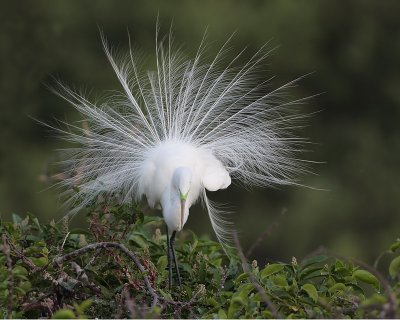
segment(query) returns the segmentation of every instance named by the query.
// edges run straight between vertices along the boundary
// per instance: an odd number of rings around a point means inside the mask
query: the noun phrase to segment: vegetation
[[[228,250],[229,259],[219,244],[206,238],[200,238],[188,231],[181,233],[177,248],[183,283],[181,288],[175,286],[169,292],[165,237],[162,220],[157,217],[145,216],[133,206],[107,206],[103,204],[93,208],[88,216],[89,229],[68,229],[68,223],[40,224],[36,216],[28,215],[25,219],[13,214],[13,222],[2,221],[0,227],[2,236],[0,249],[0,313],[2,317],[23,318],[78,318],[151,317],[172,318],[268,318],[277,317],[300,318],[337,318],[394,317],[399,316],[400,270],[400,240],[396,241],[385,253],[391,257],[387,276],[368,266],[321,252],[311,255],[301,261],[294,258],[288,263],[276,262],[261,266],[255,261],[248,264],[237,240],[236,247]]]
[[[319,192],[305,188],[255,189],[250,194],[234,188],[211,195],[216,202],[229,203],[237,212],[232,217],[241,229],[241,244],[247,249],[267,226],[253,222],[263,218],[271,224],[284,211],[278,231],[268,235],[268,241],[254,250],[254,257],[290,261],[292,255],[303,257],[320,244],[346,255],[356,256],[366,261],[372,261],[386,245],[399,236],[400,216],[400,142],[400,58],[400,1],[353,0],[349,1],[315,0],[307,1],[251,0],[191,1],[165,0],[131,1],[90,0],[24,1],[24,5],[19,1],[1,0],[0,36],[0,138],[0,211],[3,218],[11,220],[11,212],[34,212],[41,222],[64,213],[59,205],[57,188],[51,188],[45,192],[38,192],[50,186],[53,181],[46,183],[56,160],[54,150],[67,147],[30,117],[58,126],[54,119],[72,121],[80,119],[75,109],[45,88],[55,86],[54,76],[73,88],[80,89],[96,102],[105,90],[121,90],[102,50],[98,28],[102,29],[112,45],[125,52],[128,48],[127,28],[136,53],[141,53],[146,64],[142,70],[153,70],[156,19],[159,15],[162,35],[168,33],[172,21],[175,42],[189,58],[193,59],[206,29],[207,58],[209,62],[229,36],[235,32],[223,61],[229,63],[242,48],[248,47],[238,64],[243,62],[270,40],[268,48],[276,48],[260,74],[261,78],[274,77],[271,89],[304,75],[313,73],[298,83],[289,97],[294,99],[318,95],[300,107],[302,113],[317,112],[308,119],[303,135],[315,143],[305,149],[313,151],[303,155],[309,160],[327,162],[313,167],[314,174],[303,178],[302,184],[331,191]],[[187,221],[198,235],[209,229],[207,218]]]

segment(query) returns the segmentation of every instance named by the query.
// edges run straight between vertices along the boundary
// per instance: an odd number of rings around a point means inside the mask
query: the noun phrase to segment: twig
[[[237,249],[238,255],[242,263],[242,267],[244,272],[248,274],[250,280],[259,293],[262,299],[271,313],[274,319],[275,318],[281,318],[281,317],[278,313],[276,308],[268,297],[265,291],[259,283],[252,272],[251,271],[242,250],[237,233],[235,231],[233,234],[233,238],[235,245]]]
[[[54,263],[59,264],[67,260],[69,260],[93,250],[110,248],[110,247],[118,249],[121,251],[132,260],[133,260],[135,264],[142,274],[144,281],[146,285],[147,289],[152,297],[152,307],[156,305],[159,301],[159,297],[153,288],[146,274],[146,270],[140,262],[134,253],[128,249],[122,244],[115,242],[97,242],[99,243],[90,244],[84,247],[62,256],[58,257],[54,259]]]
[[[8,272],[9,274],[7,288],[8,286],[8,294],[7,313],[7,317],[5,318],[11,319],[12,317],[13,301],[13,294],[14,280],[12,270],[13,270],[12,261],[10,255],[10,248],[7,242],[7,237],[4,233],[2,236],[3,242],[2,250],[5,256]]]
[[[279,219],[280,218],[284,216],[286,212],[286,211],[285,207],[281,212],[280,216],[271,224],[267,227],[267,228],[256,240],[250,247],[247,251],[245,257],[249,257],[257,246],[259,246],[265,238],[271,236],[272,232],[279,227],[280,224]]]
[[[380,253],[377,258],[376,258],[374,262],[373,267],[377,269],[378,267],[378,265],[380,261],[385,254],[387,254],[386,250],[385,252]]]
[[[325,254],[326,255],[328,254],[327,250],[328,251],[324,246],[319,246],[318,248],[305,255],[302,259],[300,263],[302,264],[305,260],[306,261],[311,258],[315,256],[321,255]]]

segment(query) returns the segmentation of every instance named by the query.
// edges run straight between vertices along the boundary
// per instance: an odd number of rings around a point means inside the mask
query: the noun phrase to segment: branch
[[[259,246],[266,237],[270,237],[274,230],[276,230],[280,225],[280,218],[282,218],[286,213],[286,209],[283,209],[279,217],[275,219],[275,221],[267,227],[265,231],[260,235],[259,236],[256,240],[250,247],[247,251],[245,257],[250,257],[256,247]]]
[[[13,271],[12,261],[10,255],[10,248],[7,242],[7,237],[4,233],[2,236],[3,241],[2,250],[6,259],[7,268],[9,273],[9,276],[7,284],[8,288],[8,299],[7,310],[7,314],[6,318],[10,319],[12,318],[13,300],[13,294],[14,280],[12,271]]]
[[[24,264],[31,270],[31,274],[39,271],[43,272],[44,277],[45,279],[50,281],[55,285],[57,286],[59,284],[57,280],[52,277],[49,272],[48,272],[42,268],[37,267],[34,263],[21,252],[20,252],[7,236],[5,236],[6,240],[12,251],[17,257],[21,259]]]
[[[74,251],[65,255],[58,257],[54,259],[54,263],[59,264],[65,261],[67,261],[91,251],[99,249],[104,249],[112,247],[120,250],[133,261],[142,274],[144,281],[146,285],[147,289],[152,297],[152,307],[156,305],[159,301],[159,297],[152,286],[146,274],[146,270],[145,269],[135,254],[127,248],[122,244],[115,242],[97,242],[99,243],[90,244],[80,249]]]
[[[272,302],[268,297],[264,289],[259,283],[255,276],[254,275],[251,271],[241,248],[238,236],[236,232],[234,232],[233,235],[233,239],[238,252],[238,255],[242,263],[242,267],[244,272],[248,275],[250,280],[255,288],[256,288],[267,307],[275,319],[282,318],[278,313],[276,308]]]

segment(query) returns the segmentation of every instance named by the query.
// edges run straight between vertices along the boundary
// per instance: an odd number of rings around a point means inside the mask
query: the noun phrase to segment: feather
[[[122,91],[113,94],[97,103],[90,102],[88,98],[60,83],[57,93],[82,114],[88,128],[82,128],[78,125],[66,124],[66,129],[55,128],[65,139],[79,146],[66,150],[65,157],[66,179],[59,183],[69,198],[67,205],[74,208],[71,212],[75,213],[102,195],[118,192],[125,202],[139,200],[145,195],[153,208],[158,205],[172,175],[172,171],[161,180],[156,179],[160,165],[155,158],[162,159],[164,154],[158,152],[168,145],[184,155],[191,153],[194,158],[192,162],[178,161],[175,166],[196,166],[193,183],[199,184],[194,187],[192,204],[200,197],[208,213],[217,238],[223,243],[228,243],[231,226],[216,205],[207,198],[205,189],[212,191],[228,187],[231,179],[247,187],[257,186],[296,185],[300,174],[308,172],[304,162],[297,158],[307,142],[294,134],[306,116],[297,114],[296,108],[304,99],[292,101],[286,98],[286,91],[296,84],[297,79],[274,90],[270,90],[270,79],[258,80],[259,71],[269,53],[264,47],[255,53],[241,68],[236,65],[244,50],[227,64],[223,63],[229,39],[221,48],[213,60],[207,64],[203,59],[205,48],[203,40],[193,60],[188,59],[173,45],[171,33],[166,44],[162,41],[156,43],[156,71],[142,72],[132,48],[126,56],[118,58],[101,34],[105,53],[121,85]],[[73,191],[78,186],[79,192]]]

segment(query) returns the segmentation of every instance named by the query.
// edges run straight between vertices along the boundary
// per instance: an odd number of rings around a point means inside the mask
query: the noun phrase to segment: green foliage
[[[159,12],[160,36],[166,35],[173,20],[174,43],[193,59],[207,27],[205,61],[209,63],[232,32],[236,31],[223,60],[227,65],[243,47],[249,47],[239,59],[240,65],[270,39],[269,49],[280,47],[269,57],[266,68],[258,74],[264,79],[275,76],[271,90],[309,72],[316,72],[300,81],[288,99],[319,95],[296,107],[303,114],[320,110],[308,120],[303,136],[318,144],[306,148],[313,152],[303,155],[307,160],[326,161],[330,164],[312,166],[312,171],[319,174],[303,178],[301,184],[331,190],[327,192],[313,192],[306,188],[254,189],[250,202],[246,191],[229,191],[215,194],[215,200],[239,208],[245,206],[254,219],[266,219],[271,225],[283,208],[289,208],[286,217],[282,219],[278,232],[272,232],[264,250],[255,253],[264,257],[286,257],[285,253],[296,252],[300,257],[309,252],[311,244],[323,243],[336,251],[370,260],[381,251],[383,243],[388,243],[397,236],[400,223],[400,169],[400,109],[399,80],[400,58],[400,1],[262,1],[258,0],[208,1],[118,1],[118,5],[108,0],[86,1],[58,0],[56,5],[49,5],[49,0],[24,1],[23,10],[20,1],[1,1],[0,79],[0,136],[2,140],[0,147],[0,211],[3,217],[10,218],[9,212],[32,210],[44,220],[61,212],[55,187],[39,193],[61,178],[52,163],[64,159],[55,158],[54,150],[67,147],[30,117],[55,125],[54,119],[80,120],[74,109],[46,89],[57,85],[50,75],[61,78],[68,85],[87,88],[89,98],[95,102],[104,90],[122,90],[107,63],[101,45],[97,26],[103,29],[110,43],[125,52],[128,46],[127,29],[130,33],[134,49],[142,54],[143,70],[154,70],[154,43],[156,18]],[[236,216],[243,229],[242,240],[246,246],[256,239],[251,236],[264,232],[266,226],[255,222],[242,212]],[[198,230],[208,229],[208,221],[197,219]],[[301,230],[294,241],[293,230]],[[38,172],[43,174],[37,182]],[[331,227],[340,227],[340,232]]]
[[[83,318],[87,318],[84,313],[86,309],[87,309],[92,305],[92,301],[93,300],[89,299],[84,301],[80,304],[74,303],[74,311],[69,309],[61,309],[54,313],[52,317],[54,319],[70,319]]]
[[[130,206],[114,206],[98,205],[89,215],[89,229],[68,229],[68,224],[41,224],[35,216],[29,215],[23,219],[15,214],[12,222],[1,222],[0,231],[7,236],[7,241],[2,244],[0,252],[0,314],[4,317],[11,311],[12,317],[31,318],[45,317],[58,319],[69,318],[159,317],[166,318],[270,318],[277,317],[300,318],[361,318],[365,317],[398,316],[400,283],[399,278],[399,240],[386,253],[392,255],[386,273],[391,276],[391,283],[373,268],[356,266],[353,262],[324,255],[314,255],[298,263],[294,257],[290,263],[275,262],[261,267],[254,260],[243,273],[243,263],[232,249],[229,260],[219,244],[206,238],[200,238],[189,231],[181,232],[177,245],[177,251],[182,279],[182,288],[174,286],[172,291],[168,291],[168,276],[166,250],[166,236],[160,231],[164,224],[159,217],[145,216]],[[143,274],[131,259],[116,247],[99,248],[85,251],[61,262],[60,257],[99,242],[118,242],[136,255],[145,269]],[[157,304],[152,305],[153,300],[144,281],[146,275],[158,298]],[[12,301],[8,300],[10,283],[13,289]],[[6,262],[9,257],[12,262],[12,275]]]

